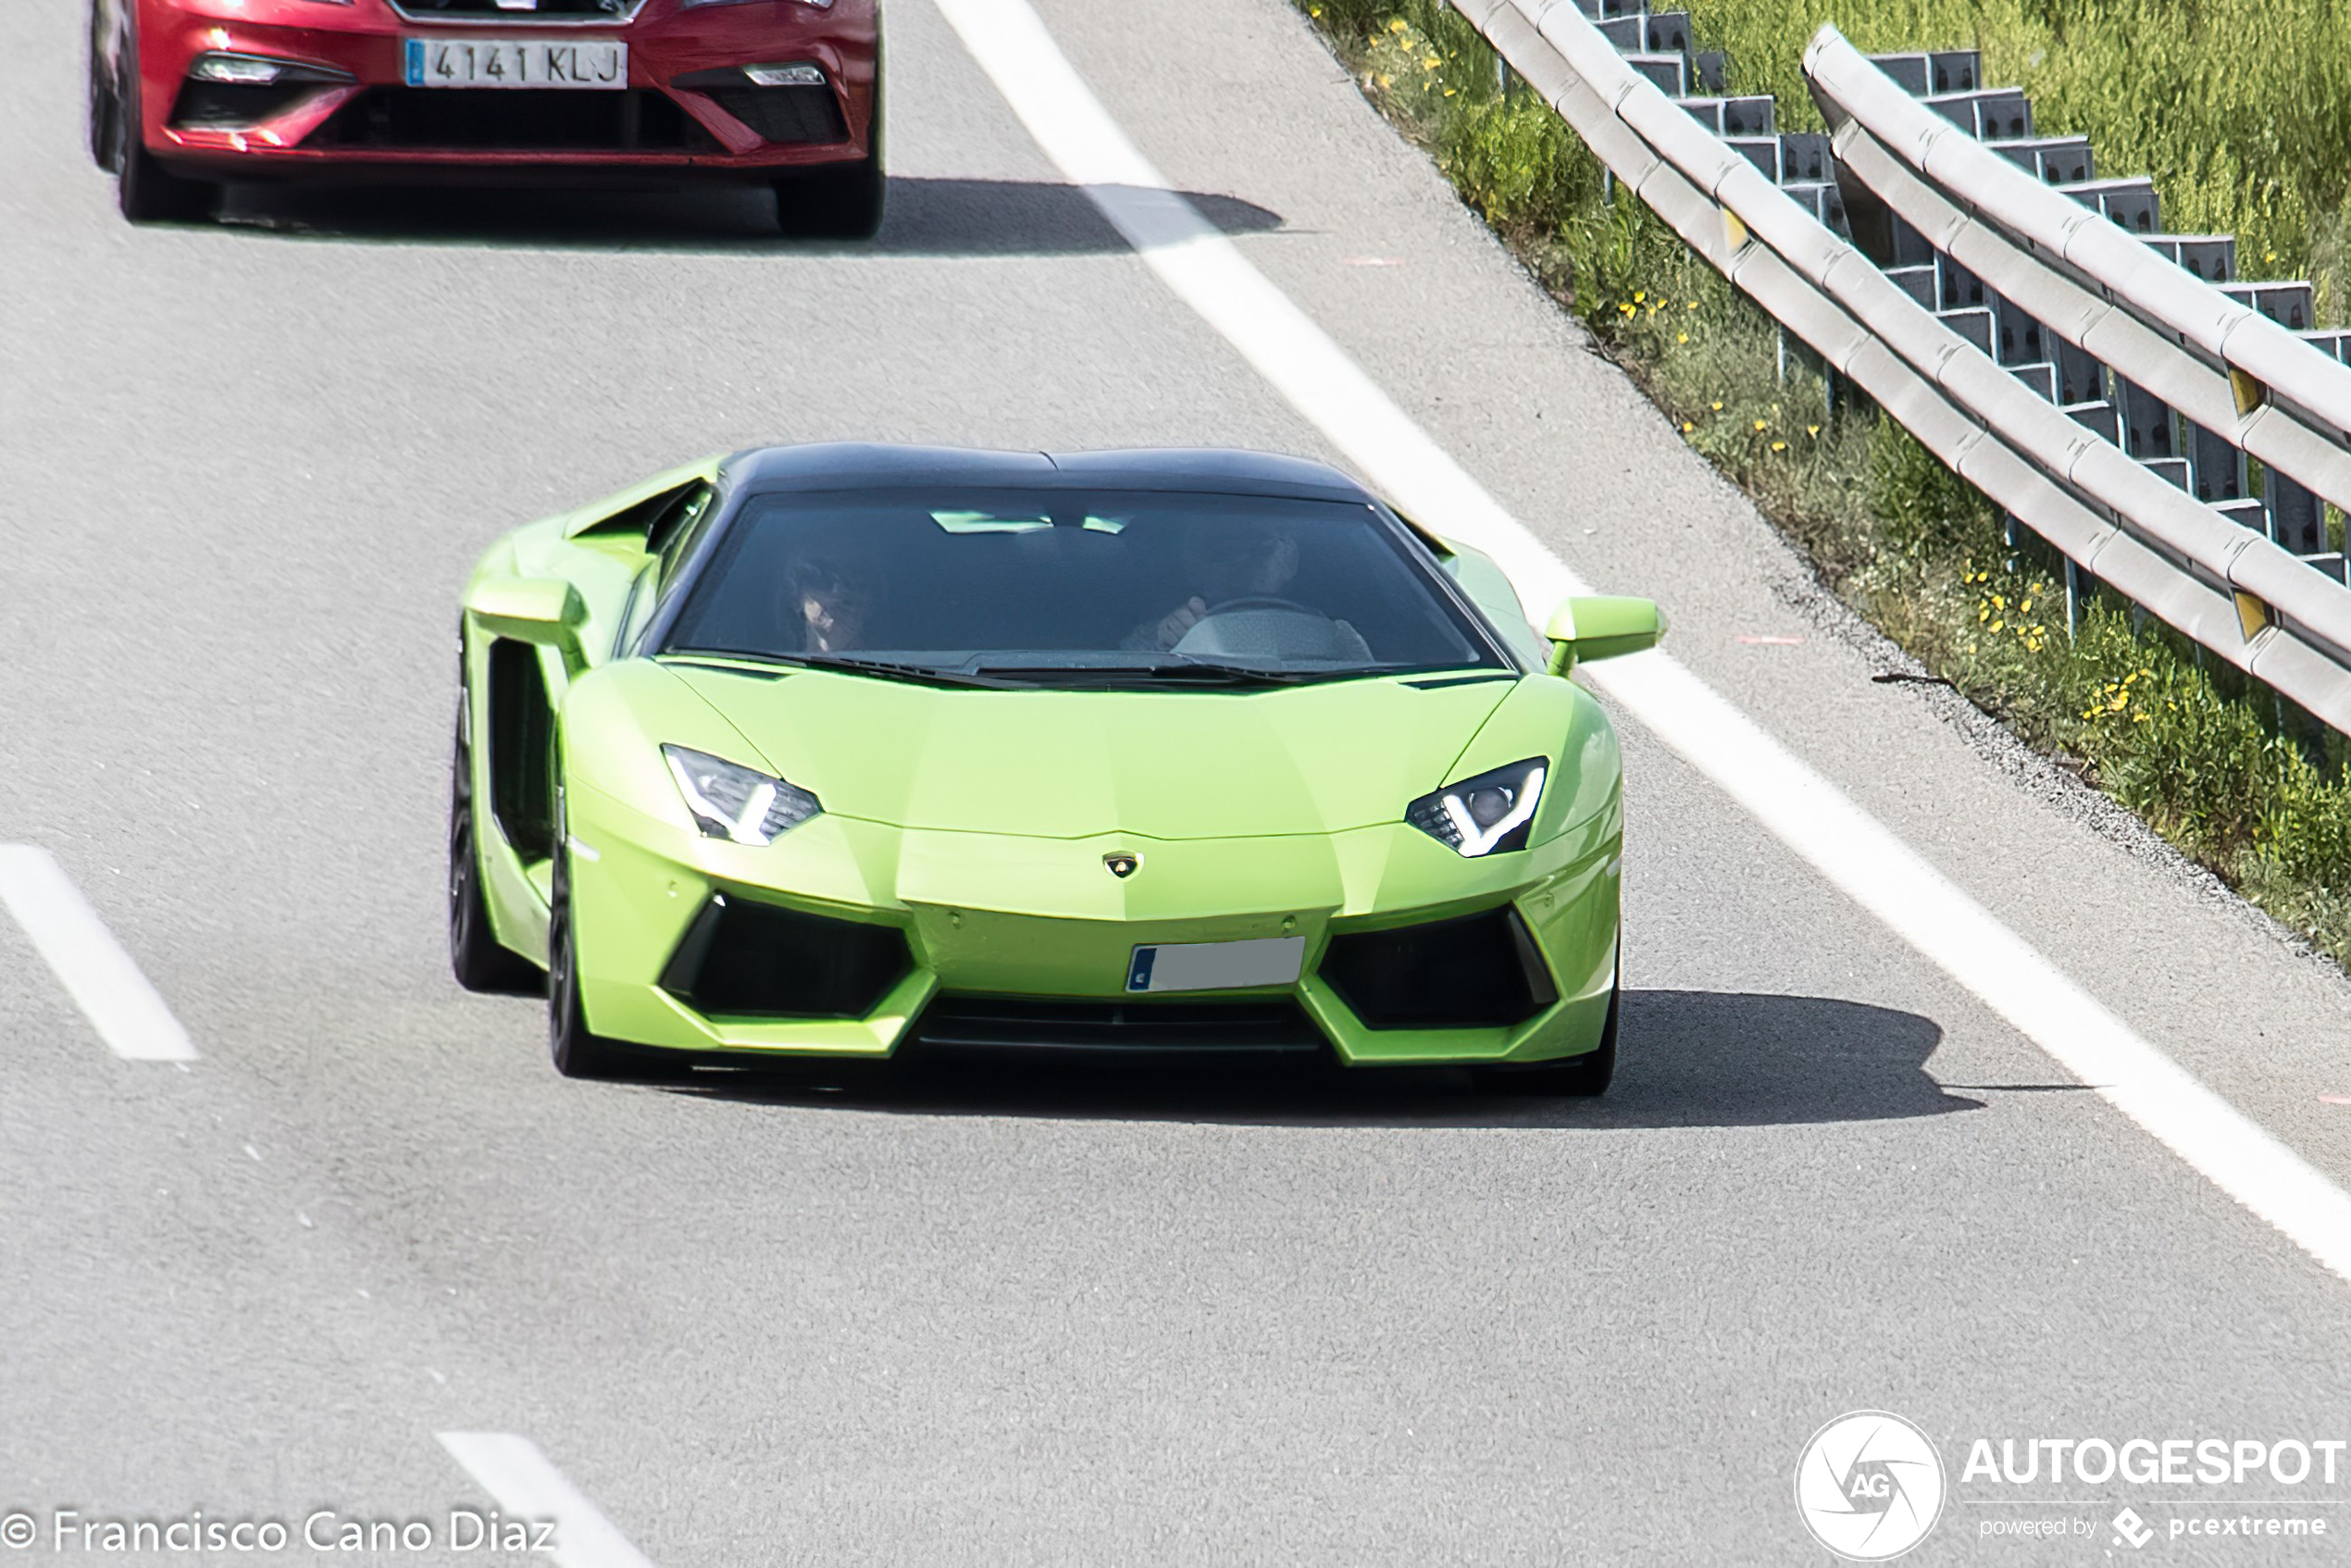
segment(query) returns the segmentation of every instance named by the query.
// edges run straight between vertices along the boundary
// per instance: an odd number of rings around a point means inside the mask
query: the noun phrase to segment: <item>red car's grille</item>
[[[529,4],[500,5],[494,0],[392,0],[393,9],[404,19],[419,21],[512,23],[542,22],[612,23],[628,20],[642,5],[642,0],[535,0]]]
[[[319,146],[417,150],[580,152],[721,152],[721,145],[673,100],[658,91],[643,89],[591,93],[560,90],[454,89],[382,87],[362,93],[340,109],[305,144]]]

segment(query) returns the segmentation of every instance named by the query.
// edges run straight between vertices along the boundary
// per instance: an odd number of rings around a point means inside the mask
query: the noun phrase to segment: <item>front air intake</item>
[[[169,124],[176,130],[231,130],[252,127],[283,114],[321,87],[316,80],[290,80],[266,83],[226,82],[191,80],[182,85],[173,107]]]
[[[856,1018],[867,1015],[912,967],[902,932],[893,927],[838,920],[718,894],[704,906],[673,955],[660,981],[663,988],[705,1015]]]
[[[667,94],[650,89],[591,92],[563,89],[513,89],[376,87],[355,95],[309,137],[305,144],[355,149],[647,153],[723,153],[725,148]]]
[[[1508,1027],[1520,1023],[1558,1000],[1548,966],[1515,908],[1505,906],[1467,916],[1388,929],[1334,935],[1317,973],[1366,1027],[1375,1029]]]
[[[826,85],[762,86],[740,85],[702,88],[720,108],[768,143],[781,144],[835,143],[846,141],[849,133],[833,90]]]

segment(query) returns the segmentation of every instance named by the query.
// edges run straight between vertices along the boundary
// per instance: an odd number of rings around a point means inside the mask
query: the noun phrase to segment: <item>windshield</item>
[[[1509,667],[1488,634],[1461,610],[1392,524],[1365,504],[1190,493],[929,490],[791,493],[750,498],[688,593],[659,650],[827,665],[883,675],[984,678],[983,684],[1284,684],[1374,673]]]

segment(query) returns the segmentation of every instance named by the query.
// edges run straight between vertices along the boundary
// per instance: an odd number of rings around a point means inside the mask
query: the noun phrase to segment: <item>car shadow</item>
[[[1279,1126],[1606,1129],[1785,1125],[1897,1119],[1981,1109],[1984,1101],[1947,1093],[1923,1066],[1943,1038],[1938,1025],[1915,1014],[1825,997],[1631,989],[1623,994],[1621,1060],[1613,1087],[1602,1100],[1585,1101],[1493,1091],[1460,1069],[1350,1070],[1328,1064],[1138,1062],[1108,1057],[909,1059],[862,1081],[812,1067],[765,1071],[699,1070],[670,1091],[747,1106],[827,1106],[878,1113]]]
[[[952,258],[1123,253],[1130,247],[1080,187],[1046,181],[891,177],[885,222],[874,240],[852,242],[789,238],[777,232],[771,199],[762,191],[721,187],[662,192],[252,184],[232,188],[220,217],[229,229],[287,240],[687,254],[717,252]],[[1280,230],[1281,215],[1236,197],[1187,192],[1184,198],[1226,235],[1242,235]]]

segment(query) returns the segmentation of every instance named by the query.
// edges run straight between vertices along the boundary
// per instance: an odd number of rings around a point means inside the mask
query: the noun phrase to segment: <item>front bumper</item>
[[[491,21],[411,20],[384,0],[140,0],[141,132],[150,152],[177,169],[218,178],[401,178],[478,183],[703,180],[760,181],[799,168],[863,159],[875,144],[879,38],[874,0],[840,0],[828,9],[777,0],[679,9],[678,0],[647,0],[628,21],[554,24],[519,10]],[[407,40],[625,42],[628,78],[625,91],[452,89],[408,85]],[[189,81],[191,65],[207,52],[284,59],[349,79],[228,92]],[[765,89],[736,80],[742,65],[808,62],[824,70],[825,85]]]
[[[1093,1030],[1117,1007],[1159,1022],[1189,1006],[1227,1006],[1238,1019],[1292,1003],[1341,1063],[1367,1065],[1549,1060],[1579,1054],[1598,1045],[1615,980],[1622,832],[1615,807],[1529,850],[1471,862],[1400,823],[1319,836],[1157,842],[1133,835],[1057,840],[905,829],[825,815],[761,848],[712,840],[577,783],[569,790],[572,910],[585,1014],[594,1031],[621,1040],[689,1052],[882,1057],[921,1034],[927,1010],[964,1026],[1015,999],[1076,1014]],[[1136,945],[1276,938],[1303,939],[1303,973],[1298,984],[1138,999],[1124,989]],[[715,939],[753,950],[811,952],[809,975],[826,977],[822,1016],[745,1010],[741,988],[700,983]],[[1379,984],[1380,967],[1409,960],[1417,944],[1437,953],[1425,974],[1462,991],[1458,1010]],[[1142,869],[1122,881],[1103,867],[1109,853],[1140,853]]]

